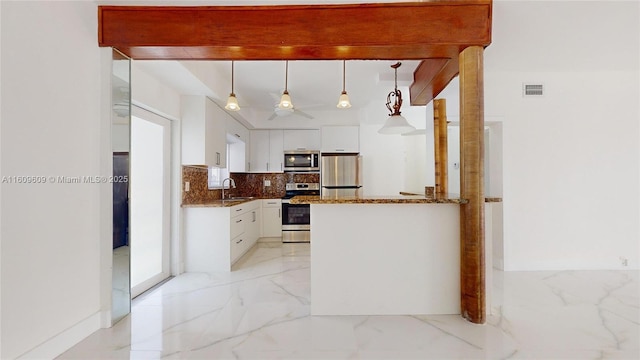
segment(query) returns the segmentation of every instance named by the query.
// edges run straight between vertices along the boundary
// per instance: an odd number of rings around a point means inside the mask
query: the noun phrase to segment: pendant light
[[[228,98],[225,108],[227,110],[233,111],[237,111],[241,110],[234,92],[234,61],[232,61],[231,64],[232,68],[231,75],[231,92]]]
[[[409,124],[405,118],[401,114],[400,110],[402,103],[402,94],[397,88],[397,70],[401,65],[400,61],[390,66],[395,70],[395,85],[394,90],[388,94],[387,99],[386,106],[390,112],[389,117],[382,128],[377,132],[381,134],[404,134],[415,130],[415,127]],[[391,106],[391,98],[394,97],[393,106]]]
[[[345,89],[345,80],[346,66],[346,62],[347,61],[343,60],[343,87],[337,106],[338,108],[343,109],[350,108],[351,106],[349,98]]]
[[[282,96],[278,105],[278,108],[283,109],[293,109],[293,105],[287,89],[288,81],[288,61],[286,61],[285,78],[285,88]]]

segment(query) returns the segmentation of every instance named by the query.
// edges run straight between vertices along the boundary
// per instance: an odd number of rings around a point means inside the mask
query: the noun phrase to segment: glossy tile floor
[[[486,325],[475,325],[462,320],[460,316],[310,316],[309,244],[260,244],[241,260],[233,272],[208,274],[196,273],[183,274],[133,301],[132,314],[111,328],[98,331],[59,357],[63,359],[417,359],[640,359],[639,271],[494,272],[493,310]]]

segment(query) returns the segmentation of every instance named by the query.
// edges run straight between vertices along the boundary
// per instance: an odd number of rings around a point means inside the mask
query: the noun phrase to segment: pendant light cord
[[[342,92],[345,93],[346,91],[345,80],[346,82],[346,77],[345,73],[346,69],[346,62],[347,61],[343,60],[343,87]]]
[[[395,70],[394,83],[394,89],[397,93],[397,67],[395,67],[394,70]]]
[[[232,72],[231,76],[232,76],[231,82],[232,84],[232,88],[231,93],[234,94],[234,61],[232,61]]]
[[[285,93],[289,92],[288,91],[288,60],[286,61],[285,76]]]

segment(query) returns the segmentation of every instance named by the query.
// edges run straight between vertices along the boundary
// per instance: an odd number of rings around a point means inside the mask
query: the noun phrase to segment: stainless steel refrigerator
[[[321,195],[325,198],[353,197],[362,195],[362,156],[355,154],[340,154],[338,155],[322,155],[321,166]]]

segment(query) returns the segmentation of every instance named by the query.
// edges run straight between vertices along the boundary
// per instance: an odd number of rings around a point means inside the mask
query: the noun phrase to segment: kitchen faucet
[[[229,181],[230,190],[232,188],[236,188],[236,186],[235,181],[231,178],[224,178],[222,182],[222,200],[226,199],[225,198],[225,194],[224,196],[225,189],[224,185],[226,180],[230,180]]]

